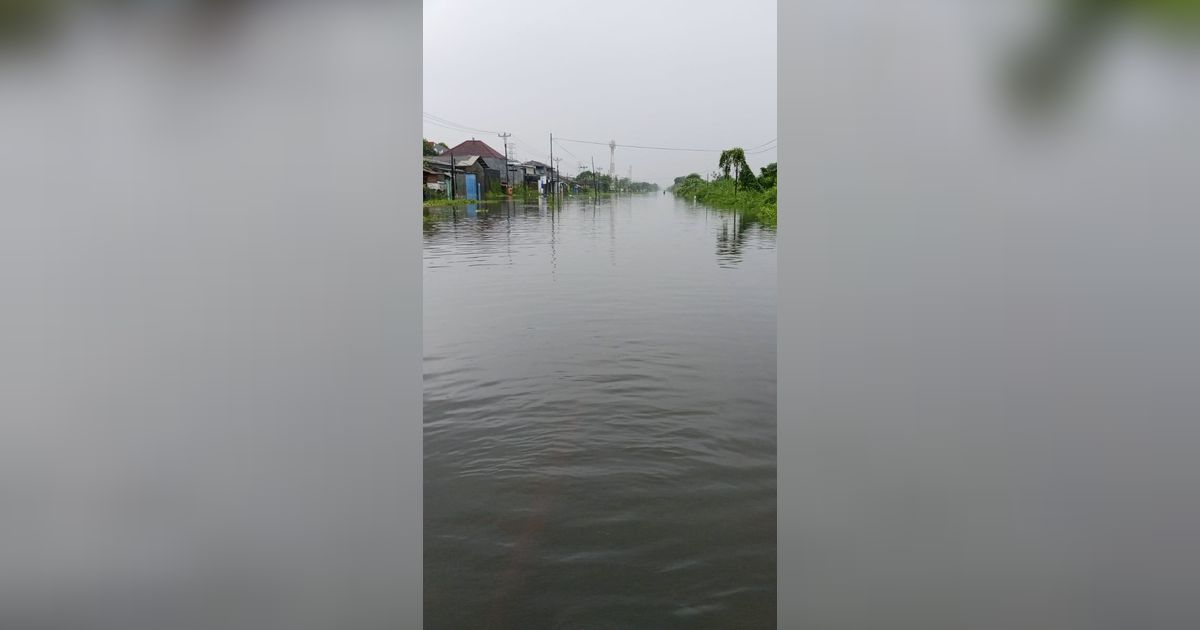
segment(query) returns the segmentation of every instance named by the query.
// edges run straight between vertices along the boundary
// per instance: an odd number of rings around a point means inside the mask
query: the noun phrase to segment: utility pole
[[[553,135],[551,131],[549,135],[550,139],[550,176],[549,178],[551,185],[552,192],[556,197],[557,193],[557,189],[554,184],[555,176],[553,150]]]
[[[511,169],[509,165],[507,138],[511,136],[511,134],[506,132],[507,133],[499,133],[498,136],[501,137],[504,143],[505,159],[505,183],[511,187]]]
[[[560,166],[562,159],[561,157],[558,158],[554,158],[555,164],[555,170],[556,176],[561,172],[561,166]],[[558,187],[556,186],[555,190],[558,191]]]
[[[450,184],[451,200],[455,199],[456,190],[455,181],[455,165],[453,152],[451,150],[450,155],[450,159],[451,173]]]
[[[594,156],[591,160],[593,179],[594,199],[598,202],[598,183],[596,174],[595,169],[594,160]]]

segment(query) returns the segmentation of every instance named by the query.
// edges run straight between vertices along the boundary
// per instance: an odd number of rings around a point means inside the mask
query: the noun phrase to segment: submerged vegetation
[[[423,204],[426,207],[460,206],[464,205],[477,204],[488,199],[471,199],[459,198],[453,199],[440,197],[425,200]]]
[[[777,163],[772,163],[760,169],[760,175],[756,177],[746,161],[744,151],[738,147],[722,152],[719,161],[720,174],[710,182],[696,173],[676,178],[670,189],[677,197],[695,201],[715,208],[736,211],[744,220],[772,227],[777,225]]]

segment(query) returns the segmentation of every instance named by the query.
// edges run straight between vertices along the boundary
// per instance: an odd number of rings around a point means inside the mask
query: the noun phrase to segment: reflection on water
[[[551,268],[555,266],[557,255],[555,239],[563,222],[563,208],[557,208],[541,198],[527,201],[509,199],[427,210],[424,230],[427,238],[446,232],[460,234],[459,230],[467,230],[475,235],[495,229],[503,229],[506,242],[511,243],[514,221],[535,217],[542,222],[548,242]],[[770,250],[774,249],[774,231],[726,211],[717,210],[690,203],[685,207],[689,215],[703,215],[699,222],[711,229],[716,246],[716,263],[723,268],[736,267],[742,260],[742,249],[748,243],[754,248]],[[635,198],[631,200],[620,199],[612,202],[601,202],[588,199],[571,199],[563,203],[575,211],[584,210],[593,234],[603,225],[608,239],[607,252],[610,264],[615,265],[618,248],[616,242],[622,215],[628,216],[634,205],[646,204],[648,198]],[[662,202],[681,208],[671,197]]]
[[[737,266],[742,260],[742,249],[747,236],[747,231],[753,229],[757,231],[764,229],[752,224],[733,214],[722,214],[721,219],[721,226],[717,236],[717,253],[719,264],[723,267]],[[761,237],[761,234],[754,234],[756,240]]]
[[[642,627],[775,627],[775,233],[750,226],[733,227],[731,217],[660,195],[618,199],[481,203],[475,217],[450,209],[434,213],[425,230],[425,617],[429,628]]]

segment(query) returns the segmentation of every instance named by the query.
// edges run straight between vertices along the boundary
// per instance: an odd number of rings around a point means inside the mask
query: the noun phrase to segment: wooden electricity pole
[[[506,132],[507,133],[499,133],[498,136],[502,138],[504,143],[505,161],[505,175],[504,179],[506,184],[507,184],[511,190],[511,169],[509,165],[507,142],[507,138],[511,136],[511,134]]]

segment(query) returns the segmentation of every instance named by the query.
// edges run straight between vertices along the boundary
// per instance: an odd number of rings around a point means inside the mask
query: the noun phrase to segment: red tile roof
[[[469,140],[447,150],[444,154],[448,154],[452,153],[456,158],[474,155],[482,157],[497,158],[504,159],[504,155],[481,141],[475,140]]]

